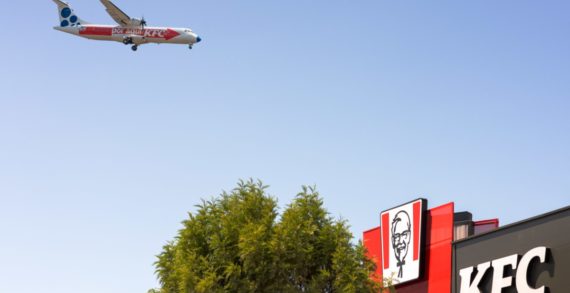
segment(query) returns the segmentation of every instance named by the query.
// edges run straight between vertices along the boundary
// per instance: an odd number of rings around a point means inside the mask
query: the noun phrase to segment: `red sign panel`
[[[450,203],[431,209],[427,212],[425,217],[426,227],[425,231],[426,235],[423,246],[424,252],[424,264],[421,269],[423,270],[419,279],[408,283],[396,286],[398,293],[442,293],[451,292],[452,258],[453,224],[454,203]],[[381,226],[364,232],[363,239],[368,252],[368,256],[377,264],[376,278],[382,279],[383,275],[382,273],[385,262],[384,253],[381,252],[381,235],[386,229],[390,229],[389,225],[384,224],[384,217],[381,217]],[[418,252],[420,258],[422,248],[420,245]]]

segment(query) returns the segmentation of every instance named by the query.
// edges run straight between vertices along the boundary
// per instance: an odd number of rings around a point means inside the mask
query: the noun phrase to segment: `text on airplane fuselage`
[[[132,28],[114,27],[112,31],[113,36],[114,35],[134,35],[141,36],[149,38],[164,38],[167,31],[167,29],[152,29]]]

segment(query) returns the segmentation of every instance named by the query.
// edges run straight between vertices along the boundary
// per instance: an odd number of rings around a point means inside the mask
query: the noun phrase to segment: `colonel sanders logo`
[[[424,224],[423,217],[426,201],[423,199],[419,199],[410,203],[382,212],[381,217],[382,251],[382,258],[383,276],[388,277],[392,276],[396,278],[397,283],[402,283],[417,279],[420,275],[421,253],[421,247],[423,244],[422,228]]]
[[[392,225],[391,229],[392,235],[392,244],[394,255],[398,262],[396,264],[399,269],[397,277],[399,278],[403,278],[403,267],[405,264],[405,260],[408,253],[408,248],[410,243],[411,235],[411,228],[410,219],[408,213],[404,211],[401,211],[397,213],[392,221]]]

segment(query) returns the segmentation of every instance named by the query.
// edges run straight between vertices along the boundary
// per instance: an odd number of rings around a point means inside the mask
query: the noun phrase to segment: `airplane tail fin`
[[[66,3],[60,0],[53,0],[56,4],[58,7],[58,11],[60,23],[60,27],[76,26],[84,24],[88,24],[88,22],[86,22],[81,19],[76,15],[71,7]]]

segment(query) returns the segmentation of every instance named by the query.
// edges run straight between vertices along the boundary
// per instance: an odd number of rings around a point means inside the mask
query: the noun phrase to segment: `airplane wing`
[[[67,7],[70,6],[66,3],[60,0],[53,0],[58,6],[59,7]]]
[[[100,0],[102,4],[106,7],[106,10],[108,13],[119,25],[124,26],[128,26],[131,22],[131,18],[114,4],[109,0]]]

